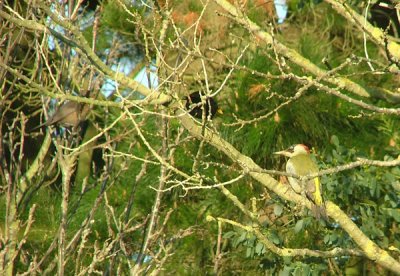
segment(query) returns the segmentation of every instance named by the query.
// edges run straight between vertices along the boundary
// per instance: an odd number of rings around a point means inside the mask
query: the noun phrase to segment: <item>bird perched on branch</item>
[[[201,119],[203,118],[203,111],[204,109],[206,119],[207,118],[213,118],[217,112],[221,113],[221,111],[218,107],[217,103],[213,98],[209,97],[205,98],[204,105],[203,104],[202,100],[202,96],[199,92],[195,92],[186,97],[186,108],[189,112],[189,114],[196,118]]]
[[[58,125],[65,127],[74,127],[78,126],[80,122],[84,120],[86,116],[89,109],[89,105],[83,105],[77,102],[72,101],[68,101],[59,107],[49,119],[44,123],[31,130],[37,129],[43,126]]]
[[[310,154],[310,150],[306,145],[302,144],[296,144],[285,150],[276,152],[274,154],[282,155],[290,158],[289,159],[286,164],[286,172],[300,176],[306,176],[311,174],[318,173],[318,168],[316,163],[311,159]],[[322,218],[327,218],[325,205],[323,200],[322,195],[321,185],[319,177],[314,178],[306,180],[301,180],[297,178],[288,177],[289,183],[292,188],[296,193],[304,195],[305,194],[307,198],[313,202],[314,204],[311,210],[314,216],[318,219]]]

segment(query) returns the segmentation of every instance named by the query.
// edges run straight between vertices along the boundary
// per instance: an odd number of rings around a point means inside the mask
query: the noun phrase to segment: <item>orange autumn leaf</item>
[[[263,84],[255,84],[257,85],[252,85],[248,92],[249,99],[254,99],[258,94],[264,90],[265,90],[265,88]]]
[[[275,113],[274,117],[274,121],[277,123],[279,123],[281,119],[280,118],[279,114],[277,113]]]
[[[199,14],[195,12],[188,12],[187,14],[183,15],[183,14],[176,11],[173,11],[171,15],[173,19],[176,23],[180,23],[186,25],[184,26],[189,27],[197,23],[196,22],[198,19],[199,21]],[[203,33],[205,26],[204,21],[203,23],[202,19],[198,25],[198,31],[199,33]]]
[[[255,1],[257,6],[265,10],[269,17],[273,17],[275,15],[275,11],[274,2],[271,0],[272,1],[266,0],[257,0]]]
[[[396,143],[394,139],[392,137],[389,142],[389,146],[394,147],[396,146]]]

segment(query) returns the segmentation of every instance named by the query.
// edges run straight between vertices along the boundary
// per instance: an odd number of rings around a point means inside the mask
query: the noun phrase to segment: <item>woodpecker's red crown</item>
[[[309,147],[303,144],[299,144],[291,146],[293,147],[293,151],[291,152],[304,152],[308,154],[310,154],[310,149],[308,148]]]
[[[306,145],[302,144],[295,144],[297,145],[293,145],[287,149],[282,151],[276,152],[273,154],[285,155],[283,156],[291,157],[302,154],[310,154],[310,150]]]

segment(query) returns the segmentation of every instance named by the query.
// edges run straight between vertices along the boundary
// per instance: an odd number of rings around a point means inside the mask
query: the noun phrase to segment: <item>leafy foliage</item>
[[[242,154],[252,159],[262,168],[283,171],[285,160],[273,157],[272,153],[297,143],[312,144],[313,157],[322,170],[356,161],[360,157],[387,161],[394,160],[400,153],[399,118],[367,111],[354,104],[322,91],[315,86],[305,87],[301,80],[311,80],[377,107],[394,107],[392,103],[383,98],[360,98],[322,78],[313,77],[301,66],[289,58],[276,52],[275,45],[263,45],[257,36],[225,18],[208,13],[198,1],[177,1],[168,12],[163,10],[165,3],[158,1],[154,15],[145,5],[122,6],[119,2],[105,1],[102,5],[99,29],[94,26],[82,31],[88,42],[96,38],[98,56],[107,59],[107,65],[116,66],[126,59],[149,66],[163,64],[156,72],[160,86],[150,92],[174,96],[169,101],[149,107],[147,101],[154,95],[145,97],[137,91],[119,87],[123,82],[113,85],[113,95],[107,100],[114,105],[106,106],[100,93],[85,97],[90,100],[101,98],[103,106],[94,102],[89,126],[102,136],[80,152],[98,150],[97,170],[86,169],[82,176],[73,175],[66,187],[63,167],[49,166],[68,155],[68,148],[78,148],[80,140],[64,131],[64,137],[53,135],[53,141],[59,152],[51,150],[41,166],[41,174],[33,177],[22,204],[15,205],[19,221],[32,221],[33,225],[27,236],[19,228],[16,240],[21,241],[21,260],[16,259],[16,271],[28,271],[37,258],[45,256],[52,243],[61,237],[61,228],[65,231],[66,271],[77,272],[81,267],[111,273],[127,273],[143,259],[142,269],[165,269],[165,273],[192,274],[224,273],[243,274],[321,275],[327,271],[341,273],[366,268],[381,269],[366,258],[338,255],[333,258],[302,256],[291,257],[275,254],[252,232],[239,225],[252,226],[277,248],[307,249],[322,252],[337,248],[354,249],[354,240],[333,220],[316,220],[306,208],[284,199],[256,181],[249,172],[243,169],[239,160],[227,160],[227,156],[207,139],[196,138],[190,130],[184,130],[179,116],[175,117],[183,94],[197,90],[213,93],[222,86],[216,97],[223,112],[210,122],[195,121],[204,135],[206,127],[230,143]],[[257,1],[250,1],[246,11],[249,18],[273,34],[277,41],[297,51],[310,62],[329,72],[331,78],[346,77],[366,88],[394,90],[398,85],[398,75],[388,72],[386,57],[374,42],[365,42],[369,56],[379,74],[368,69],[362,35],[328,5],[319,1],[290,1],[291,15],[282,26],[275,25],[269,15],[270,7],[259,8]],[[324,198],[338,205],[365,235],[383,249],[389,251],[400,247],[400,167],[365,166],[321,176]],[[29,77],[49,89],[74,89],[74,93],[98,92],[108,86],[102,80],[110,78],[84,54],[76,66],[88,63],[87,68],[73,69],[84,75],[93,68],[87,79],[100,84],[84,90],[79,82],[64,85],[62,79],[52,82],[54,75],[44,70]],[[39,95],[32,101],[21,83],[9,95],[18,95],[3,103],[17,102],[21,107],[9,109],[4,117],[20,114],[16,111],[41,104]],[[3,225],[9,226],[11,194],[11,189],[3,172],[0,211]],[[34,160],[18,158],[10,142],[5,148],[2,166],[19,162],[28,168]],[[53,272],[61,251],[50,250],[42,266]],[[10,132],[2,136],[4,141],[13,141],[18,150],[24,135],[11,136],[17,128],[4,121]],[[184,65],[196,73],[185,75],[177,65],[183,58],[189,58]],[[58,56],[52,66],[60,68],[59,75],[69,72]],[[22,182],[25,168],[13,171],[17,183]],[[239,56],[245,44],[249,44],[236,66],[229,62]],[[217,53],[226,58],[223,63],[206,51]],[[346,62],[351,57],[352,62],[340,70],[330,70]],[[36,203],[34,222],[28,213]],[[39,145],[44,139],[32,134],[32,138]],[[47,174],[46,167],[55,168],[52,174]],[[218,219],[234,221],[237,225],[222,222]],[[225,194],[222,185],[231,193],[231,198]],[[279,185],[288,185],[281,176]],[[215,63],[211,71],[206,62]],[[60,146],[60,140],[72,143]],[[65,226],[61,223],[66,209]],[[85,143],[93,137],[82,137]],[[205,18],[214,20],[200,20],[202,12]],[[45,75],[47,81],[36,80]],[[22,76],[17,75],[9,86]],[[85,162],[81,157],[75,163]],[[65,188],[71,189],[66,197]],[[78,232],[80,239],[73,240]]]

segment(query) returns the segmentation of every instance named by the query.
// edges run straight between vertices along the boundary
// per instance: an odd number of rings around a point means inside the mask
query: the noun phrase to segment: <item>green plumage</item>
[[[305,192],[306,196],[316,205],[312,210],[316,218],[326,217],[326,212],[321,193],[321,184],[318,177],[301,182],[300,180],[295,178],[289,177],[289,182],[291,186],[295,192],[301,194]],[[286,172],[294,174],[301,176],[309,175],[314,173],[318,173],[318,168],[314,161],[311,158],[309,154],[303,154],[301,153],[291,157],[288,161],[286,165]]]

